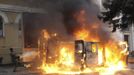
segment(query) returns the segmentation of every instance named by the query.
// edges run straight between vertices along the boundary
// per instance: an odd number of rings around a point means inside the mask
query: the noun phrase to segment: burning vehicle
[[[68,38],[68,36],[59,36],[61,35],[55,32],[52,32],[46,29],[44,29],[41,31],[41,35],[38,40],[38,49],[40,60],[39,62],[41,62],[39,67],[37,68],[40,70],[45,74],[62,74],[60,75],[67,74],[74,74],[93,73],[98,73],[101,75],[107,75],[110,73],[111,75],[120,70],[128,69],[126,68],[127,66],[126,60],[128,53],[128,47],[127,42],[126,42],[122,40],[116,40],[116,38],[112,37],[112,33],[98,20],[94,20],[96,21],[90,23],[86,10],[82,9],[78,12],[76,12],[71,15],[75,21],[78,26],[73,28],[72,32],[71,30],[72,38],[67,40],[64,38]]]
[[[97,65],[98,62],[97,58],[98,60],[98,43],[96,42],[85,42],[82,40],[76,40],[75,43],[75,60],[76,64],[78,61],[80,65],[81,63],[81,69],[82,71],[85,67],[86,69],[86,66],[91,65],[89,66],[93,65],[91,66],[96,65]]]
[[[46,42],[39,43],[40,55],[42,62],[42,66],[37,68],[40,69],[46,74],[76,74],[87,73],[98,72],[102,74],[103,75],[109,73],[115,73],[116,71],[125,69],[126,65],[127,66],[126,62],[127,50],[127,43],[125,42],[114,43],[114,42],[110,40],[106,45],[105,45],[100,42],[90,42],[83,40],[65,41],[53,40],[53,42],[51,41],[53,43],[50,43],[50,38],[51,40],[52,36],[50,36],[49,40],[45,41]],[[48,45],[46,46],[40,46],[42,45]],[[55,46],[54,44],[55,41]],[[45,32],[46,34],[46,31]]]
[[[76,12],[73,16],[79,26],[73,29],[73,30],[71,33],[73,34],[73,38],[68,40],[65,40],[66,36],[61,36],[57,33],[53,32],[49,32],[49,30],[43,29],[41,33],[41,35],[38,40],[38,48],[41,65],[37,68],[40,69],[45,74],[72,74],[91,73],[99,73],[100,75],[104,75],[113,74],[118,71],[121,70],[128,69],[126,68],[127,66],[126,60],[128,53],[128,47],[127,42],[125,42],[121,40],[117,40],[111,36],[111,33],[107,30],[106,29],[100,21],[96,20],[95,22],[89,23],[86,12],[84,9],[83,9],[78,12]]]

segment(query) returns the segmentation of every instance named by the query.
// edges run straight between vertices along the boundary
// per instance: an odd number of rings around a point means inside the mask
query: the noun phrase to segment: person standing
[[[13,48],[10,48],[10,51],[11,61],[14,67],[13,72],[16,72],[17,64],[18,66],[18,60],[19,58],[14,51]]]

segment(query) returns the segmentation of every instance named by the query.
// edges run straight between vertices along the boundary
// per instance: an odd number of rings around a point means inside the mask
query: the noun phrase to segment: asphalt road
[[[39,71],[35,69],[27,69],[23,67],[19,67],[17,68],[17,72],[13,72],[13,67],[11,66],[2,66],[4,67],[0,67],[0,75],[64,75],[62,74],[43,74]],[[131,70],[119,71],[113,75],[134,75],[134,64],[129,64],[128,66],[130,69]],[[100,74],[96,72],[97,73],[92,73],[80,74],[78,75],[102,75],[102,74]],[[103,74],[105,75],[112,75],[110,74]],[[73,74],[68,74],[71,75],[75,75]],[[79,74],[75,74],[76,75],[77,75]],[[67,74],[66,73],[66,75],[67,75]]]

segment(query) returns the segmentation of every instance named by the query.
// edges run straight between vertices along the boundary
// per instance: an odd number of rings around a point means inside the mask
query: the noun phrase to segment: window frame
[[[0,14],[0,16],[2,20],[2,35],[1,33],[0,38],[5,36],[5,28],[4,30],[5,26],[5,23],[3,18]]]

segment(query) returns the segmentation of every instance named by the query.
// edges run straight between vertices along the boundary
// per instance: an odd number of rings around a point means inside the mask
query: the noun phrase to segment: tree
[[[103,20],[105,22],[107,22],[111,25],[113,25],[113,32],[116,31],[117,28],[119,28],[123,30],[129,26],[130,24],[131,26],[134,21],[134,0],[108,0],[104,2],[103,5],[106,10],[107,11],[101,12],[101,15],[100,13],[99,18]]]

